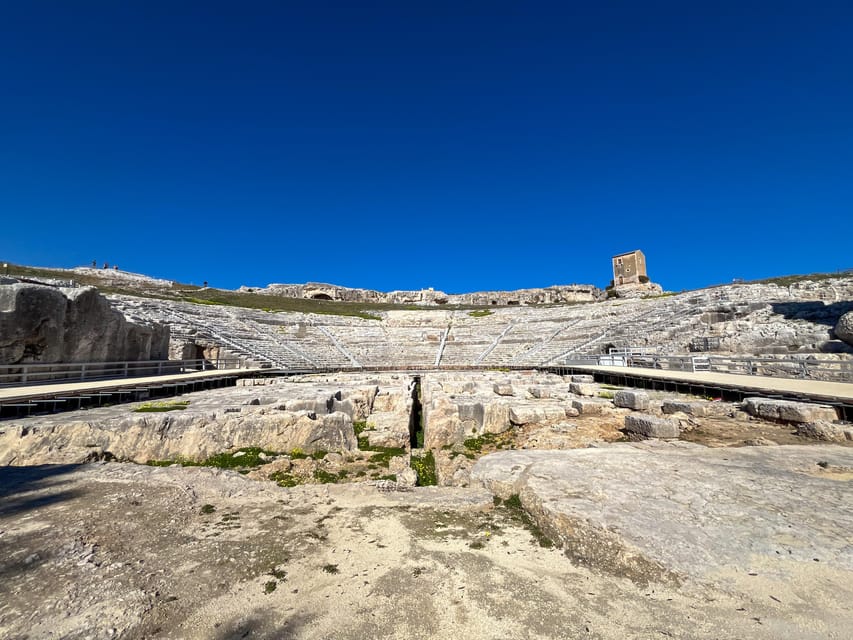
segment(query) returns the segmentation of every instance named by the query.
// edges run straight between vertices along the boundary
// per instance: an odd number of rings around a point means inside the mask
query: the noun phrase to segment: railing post
[[[129,376],[129,366],[128,362],[125,362],[124,365],[124,378],[128,378]]]
[[[85,363],[81,365],[81,372],[80,377],[81,381],[85,380],[86,378],[86,365]]]

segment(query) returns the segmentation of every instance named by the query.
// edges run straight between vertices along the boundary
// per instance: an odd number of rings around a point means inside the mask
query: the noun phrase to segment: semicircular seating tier
[[[661,355],[710,350],[730,354],[775,354],[806,353],[821,357],[850,360],[853,350],[833,337],[834,320],[853,308],[853,278],[847,276],[825,281],[806,281],[784,286],[769,284],[739,284],[643,299],[618,299],[595,303],[554,306],[500,307],[485,314],[459,310],[428,309],[372,312],[380,319],[299,313],[276,312],[127,296],[110,296],[112,303],[129,317],[169,324],[173,342],[211,343],[263,366],[292,370],[356,367],[490,367],[560,365],[569,357],[604,353],[610,348],[645,348]]]

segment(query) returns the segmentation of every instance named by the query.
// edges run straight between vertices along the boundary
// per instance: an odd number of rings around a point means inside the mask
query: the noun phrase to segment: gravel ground
[[[287,489],[222,470],[202,468],[153,468],[127,463],[3,468],[0,472],[0,636],[6,638],[429,638],[452,637],[497,638],[777,638],[761,621],[779,613],[779,604],[759,593],[752,597],[739,590],[723,590],[696,583],[642,586],[629,580],[575,565],[559,549],[543,547],[512,508],[496,504],[485,490],[426,487],[387,493],[370,484],[304,486]],[[816,611],[809,621],[792,626],[789,637],[844,637]]]

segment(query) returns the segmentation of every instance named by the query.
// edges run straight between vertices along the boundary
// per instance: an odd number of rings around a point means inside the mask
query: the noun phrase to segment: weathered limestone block
[[[485,406],[484,410],[483,427],[483,432],[496,434],[504,432],[512,428],[512,424],[510,420],[510,405],[505,402],[491,402]]]
[[[531,398],[538,399],[546,399],[551,397],[551,390],[546,387],[538,386],[528,388],[528,394]]]
[[[513,388],[511,384],[494,384],[493,389],[494,393],[501,396],[513,396],[514,392]]]
[[[383,390],[375,394],[371,409],[376,412],[388,412],[405,411],[407,399],[403,393]]]
[[[363,421],[373,410],[380,411],[383,409],[374,408],[375,401],[379,388],[375,385],[370,386],[356,389],[345,389],[340,392],[340,397],[342,402],[348,402],[352,408],[351,416],[354,421]],[[405,402],[403,402],[403,410],[405,410]]]
[[[417,472],[412,467],[407,467],[396,472],[396,481],[399,486],[413,487],[417,484],[418,476]]]
[[[650,401],[648,394],[642,391],[637,391],[623,390],[615,393],[613,400],[615,406],[641,411],[649,409]]]
[[[383,447],[404,448],[409,441],[408,435],[404,435],[397,432],[386,430],[372,430],[363,432],[361,437],[367,437],[368,443],[371,447]]]
[[[459,416],[458,405],[448,398],[441,396],[432,400],[426,408],[425,437],[425,449],[438,449],[449,444],[461,443],[464,438],[464,431]]]
[[[663,413],[667,414],[682,413],[698,417],[703,417],[717,415],[725,412],[726,406],[719,403],[693,401],[665,400],[662,406]]]
[[[471,486],[485,488],[498,497],[503,499],[507,499],[514,494],[520,494],[527,480],[525,473],[530,466],[536,463],[548,460],[567,460],[566,452],[562,451],[522,450],[513,450],[485,456],[476,461],[471,470],[470,475]]]
[[[285,401],[284,406],[285,410],[292,412],[306,411],[321,415],[326,414],[333,401],[331,398],[299,398]]]
[[[463,381],[455,380],[453,381],[445,381],[440,383],[443,391],[449,395],[465,395],[472,394],[476,389],[476,384],[470,381]]]
[[[611,406],[610,402],[605,400],[601,400],[581,398],[579,399],[572,400],[571,405],[580,415],[599,415],[604,411],[605,407]]]
[[[341,412],[346,414],[353,420],[357,420],[358,418],[357,408],[354,402],[350,399],[342,400],[333,399],[331,403],[331,412]]]
[[[408,454],[403,456],[397,456],[390,458],[388,466],[389,472],[393,474],[396,474],[402,471],[402,470],[410,467],[410,463]]]
[[[831,473],[824,475],[817,463],[828,463],[827,471],[853,466],[853,449],[836,445],[720,448],[708,448],[685,443],[654,441],[566,451],[502,451],[482,457],[471,471],[472,486],[484,486],[503,499],[517,494],[526,513],[576,562],[642,583],[655,582],[672,575],[697,579],[702,583],[719,579],[720,571],[746,571],[755,566],[777,576],[779,588],[805,578],[802,570],[819,573],[828,584],[849,584],[853,562],[848,539],[853,523],[848,482],[834,480]],[[784,551],[780,554],[780,540],[784,540]]]
[[[774,421],[804,423],[814,422],[822,420],[831,422],[839,419],[836,411],[832,406],[783,400],[753,397],[744,399],[744,409],[751,415]]]
[[[404,447],[410,440],[408,417],[404,414],[385,412],[376,412],[369,415],[366,420],[367,431],[362,432],[362,436],[368,438],[368,442],[372,446],[395,447]]]
[[[834,332],[837,338],[848,344],[853,346],[853,310],[842,315],[837,322],[834,329]]]
[[[485,413],[483,403],[470,402],[457,402],[459,420],[464,433],[468,434],[481,433],[483,428]]]
[[[527,405],[512,405],[509,412],[509,418],[511,423],[517,425],[534,424],[551,422],[564,419],[566,416],[565,408],[560,405],[547,405],[540,403]]]
[[[570,392],[579,396],[592,397],[596,396],[598,392],[598,385],[591,383],[572,382],[570,385]]]
[[[274,411],[267,413],[263,409],[249,413],[234,413],[183,411],[178,414],[132,414],[99,422],[72,422],[40,428],[6,427],[0,435],[0,464],[39,464],[49,462],[82,462],[88,459],[95,447],[120,459],[144,463],[148,461],[181,458],[200,460],[221,452],[247,447],[258,446],[271,451],[289,452],[297,448],[305,452],[354,450],[357,445],[351,421],[345,413],[336,413],[319,416],[308,412]]]
[[[459,453],[447,450],[436,450],[434,454],[436,466],[436,473],[437,481],[440,486],[446,486],[467,487],[470,482],[470,471],[474,464],[474,461]]]
[[[678,422],[672,419],[660,418],[647,414],[637,413],[625,416],[625,430],[650,438],[661,438],[665,439],[678,438],[680,431]]]
[[[853,426],[847,426],[835,424],[823,420],[797,425],[797,434],[804,437],[823,441],[838,442],[853,441]]]
[[[594,376],[586,374],[579,374],[570,376],[570,382],[591,384],[595,382]]]

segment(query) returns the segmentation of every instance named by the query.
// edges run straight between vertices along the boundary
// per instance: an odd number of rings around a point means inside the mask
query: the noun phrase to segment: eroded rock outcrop
[[[749,414],[769,420],[793,423],[807,423],[821,420],[830,421],[836,421],[838,417],[836,409],[827,405],[754,397],[744,399],[744,408]]]
[[[25,283],[0,285],[0,364],[125,361],[167,359],[169,343],[169,327],[155,322],[141,324],[128,322],[122,314],[111,307],[110,303],[92,287],[74,288],[61,288]]]
[[[578,392],[591,396],[598,392],[598,385],[586,382],[570,382],[557,375],[531,372],[512,373],[494,372],[481,372],[477,374],[433,373],[424,376],[425,446],[431,450],[461,444],[465,439],[498,434],[514,429],[564,424],[568,418],[576,417],[582,413],[599,414],[614,405],[606,399],[583,399]]]
[[[231,389],[221,389],[194,393],[186,402],[178,399],[101,408],[87,413],[60,414],[3,423],[0,427],[0,466],[51,463],[75,463],[93,459],[114,458],[144,463],[150,460],[186,460],[201,461],[213,455],[248,447],[259,447],[268,451],[286,453],[296,450],[308,454],[320,451],[351,452],[359,448],[353,423],[358,423],[371,446],[404,446],[408,444],[408,417],[405,396],[409,391],[407,376],[392,375],[381,378],[353,375],[339,379],[330,375],[271,379],[264,381],[272,384],[255,385],[254,379]]]
[[[836,337],[849,345],[853,346],[853,310],[841,316],[837,322],[834,330]]]
[[[578,302],[592,302],[601,298],[601,292],[597,287],[590,285],[556,285],[551,287],[523,289],[511,291],[487,291],[457,294],[450,294],[432,289],[412,290],[402,290],[387,292],[356,288],[351,288],[325,283],[308,283],[304,284],[271,284],[264,288],[241,287],[240,290],[294,298],[299,298],[356,302],[371,302],[401,304],[440,305],[450,304],[456,305],[511,306],[517,305],[573,303]]]
[[[338,451],[356,449],[356,442],[351,420],[342,411],[321,416],[308,411],[296,412],[262,409],[252,406],[239,413],[197,412],[192,410],[147,414],[131,414],[124,418],[94,422],[80,421],[34,428],[14,426],[4,427],[0,440],[0,466],[12,464],[75,463],[106,457],[143,463],[153,460],[184,460],[201,461],[215,454],[245,447],[261,447],[268,450],[285,452],[298,449],[307,453],[322,450]]]
[[[719,579],[720,572],[735,567],[762,567],[763,573],[787,577],[806,565],[814,571],[843,572],[849,582],[853,564],[847,533],[853,526],[846,475],[853,464],[853,449],[836,446],[789,446],[712,449],[686,443],[653,442],[566,451],[517,451],[493,453],[478,460],[471,472],[472,486],[483,486],[504,499],[516,494],[532,519],[576,561],[602,572],[627,577],[639,583],[669,581]]]

